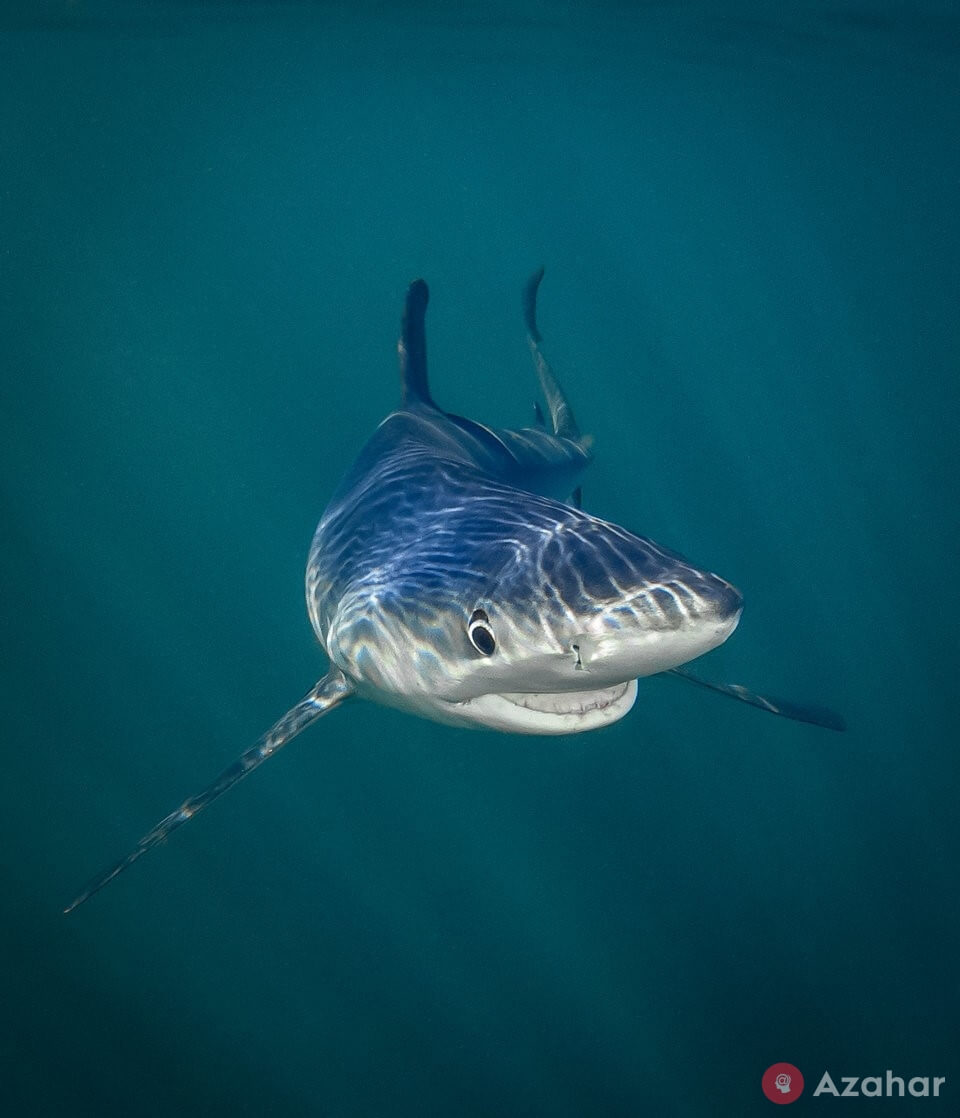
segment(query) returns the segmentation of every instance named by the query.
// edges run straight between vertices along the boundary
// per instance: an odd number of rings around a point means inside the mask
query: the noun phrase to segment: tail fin
[[[528,279],[523,294],[523,311],[530,349],[543,393],[549,410],[554,434],[576,441],[581,440],[580,432],[571,407],[550,366],[540,350],[541,336],[536,323],[536,306],[538,289],[545,270],[541,268]]]

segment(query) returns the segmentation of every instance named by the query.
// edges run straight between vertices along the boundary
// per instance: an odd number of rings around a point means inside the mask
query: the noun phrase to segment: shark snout
[[[682,568],[662,574],[659,579],[638,590],[630,603],[630,609],[642,624],[661,631],[687,631],[708,626],[736,624],[743,607],[743,599],[739,590],[727,581],[711,573]]]
[[[738,618],[743,608],[743,596],[737,588],[721,579],[715,577],[713,586],[706,595],[713,606],[717,619],[723,621],[728,621]]]
[[[588,675],[605,681],[650,675],[681,665],[722,644],[737,627],[744,600],[736,587],[717,576],[684,568],[639,590],[633,597],[607,610],[577,636],[575,646],[579,668]]]
[[[711,647],[723,642],[736,629],[743,607],[743,596],[737,588],[717,575],[705,572],[697,578],[688,578],[685,583],[679,580],[675,585],[689,591],[689,598],[685,604],[687,608],[687,626],[709,641]]]

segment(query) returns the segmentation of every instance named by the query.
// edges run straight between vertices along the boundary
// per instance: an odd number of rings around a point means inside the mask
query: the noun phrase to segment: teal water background
[[[769,1063],[790,1060],[808,1077],[797,1113],[958,1114],[957,669],[960,17],[951,3],[509,4],[104,3],[47,1],[3,7],[0,22],[0,454],[3,528],[0,1113],[13,1115],[732,1116],[773,1113],[758,1084]],[[520,284],[541,263],[544,343],[597,450],[584,504],[717,570],[745,591],[740,630],[702,666],[711,676],[836,707],[850,722],[846,736],[788,723],[669,679],[644,680],[632,715],[604,732],[555,740],[453,730],[359,703],[335,712],[69,919],[60,910],[87,879],[258,737],[325,669],[303,609],[302,570],[314,524],[343,470],[397,397],[394,345],[405,284],[422,274],[432,288],[428,328],[434,395],[447,408],[502,426],[529,422],[535,390],[519,316]],[[810,1097],[819,1074],[868,1075],[947,1075],[943,1100],[833,1100]]]

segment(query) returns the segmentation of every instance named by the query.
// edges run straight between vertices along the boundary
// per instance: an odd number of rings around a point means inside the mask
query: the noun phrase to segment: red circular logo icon
[[[803,1075],[798,1068],[791,1064],[782,1062],[774,1064],[767,1068],[763,1075],[761,1084],[763,1092],[770,1101],[780,1105],[794,1102],[802,1093],[804,1085]]]

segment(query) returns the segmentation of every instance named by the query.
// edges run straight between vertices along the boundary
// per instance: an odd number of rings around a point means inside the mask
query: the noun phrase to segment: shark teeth
[[[637,680],[632,680],[606,688],[586,691],[556,692],[488,693],[462,702],[450,703],[441,720],[513,733],[545,735],[559,735],[577,733],[613,723],[629,712],[637,697]]]
[[[540,713],[551,715],[569,715],[580,716],[605,709],[618,701],[626,693],[629,683],[624,683],[601,690],[549,693],[500,693],[500,697],[520,707]]]

